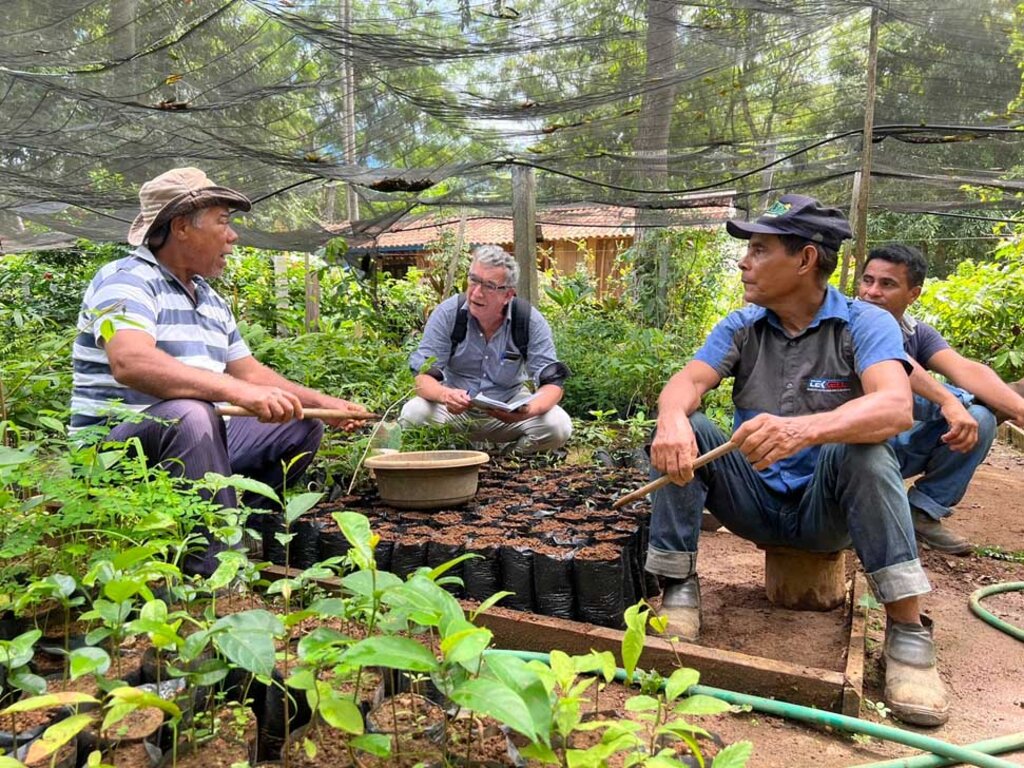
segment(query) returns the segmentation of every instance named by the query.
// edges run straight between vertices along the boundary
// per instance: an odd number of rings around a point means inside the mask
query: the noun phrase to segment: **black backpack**
[[[519,351],[524,362],[528,356],[529,334],[531,310],[531,306],[528,300],[514,296],[511,309],[512,337],[515,345]],[[465,338],[467,333],[469,311],[465,305],[467,298],[466,293],[460,293],[458,301],[455,321],[450,335],[451,345],[450,355]]]

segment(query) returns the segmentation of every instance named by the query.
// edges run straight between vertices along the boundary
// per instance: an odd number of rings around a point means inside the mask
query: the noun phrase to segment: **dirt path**
[[[941,673],[954,697],[954,711],[947,726],[919,731],[949,742],[963,744],[1024,731],[1024,644],[978,620],[968,609],[968,598],[974,590],[993,583],[1024,580],[1024,565],[984,556],[952,557],[924,551],[921,555],[935,591],[925,599],[925,611],[935,620]],[[752,545],[722,531],[701,537],[701,577],[709,586],[705,607],[704,644],[839,670],[844,640],[840,614],[797,613],[770,608],[763,594],[763,554]],[[907,748],[872,740],[862,744],[847,736],[753,713],[715,718],[712,726],[727,742],[747,738],[756,745],[750,766],[769,768],[800,766],[850,766],[917,753]],[[969,492],[949,524],[978,545],[1012,551],[1024,550],[1024,454],[999,444],[977,474]],[[866,699],[881,701],[884,674],[879,664],[884,616],[880,610],[871,613],[866,670]],[[987,599],[985,607],[1008,622],[1024,627],[1024,593],[1013,593]],[[1024,766],[1023,750],[1003,758]],[[896,726],[891,719],[883,720],[864,711],[861,716]]]

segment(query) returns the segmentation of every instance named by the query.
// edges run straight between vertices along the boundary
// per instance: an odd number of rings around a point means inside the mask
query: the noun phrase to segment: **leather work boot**
[[[661,614],[668,618],[667,633],[688,642],[697,642],[700,629],[700,594],[699,577],[695,574],[685,580],[667,579],[661,602]]]
[[[973,548],[970,542],[951,530],[943,526],[942,522],[931,517],[921,510],[916,508],[912,508],[912,516],[916,539],[926,548],[945,553],[960,556],[971,554]]]
[[[886,666],[884,698],[894,717],[906,723],[921,726],[938,726],[947,722],[950,709],[949,695],[937,671],[933,634],[932,620],[922,615],[923,626],[887,621],[883,659]]]

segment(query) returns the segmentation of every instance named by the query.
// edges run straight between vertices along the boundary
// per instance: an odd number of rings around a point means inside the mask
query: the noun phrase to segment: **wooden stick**
[[[361,412],[354,412],[342,409],[318,408],[303,408],[303,418],[341,419],[369,421],[379,418],[377,414]],[[256,414],[240,406],[227,405],[216,407],[217,415],[228,416],[252,417]]]
[[[638,489],[619,498],[612,505],[612,509],[617,509],[627,504],[638,500],[671,482],[670,475],[663,475]],[[732,451],[737,446],[730,441],[727,442],[700,456],[693,462],[693,470],[697,469]]]

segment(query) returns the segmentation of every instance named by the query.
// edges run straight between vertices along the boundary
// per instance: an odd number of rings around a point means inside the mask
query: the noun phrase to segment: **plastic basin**
[[[489,461],[489,454],[480,451],[440,450],[382,454],[368,458],[364,464],[373,470],[381,500],[387,505],[402,509],[436,509],[464,504],[474,498],[477,493],[479,466]]]

